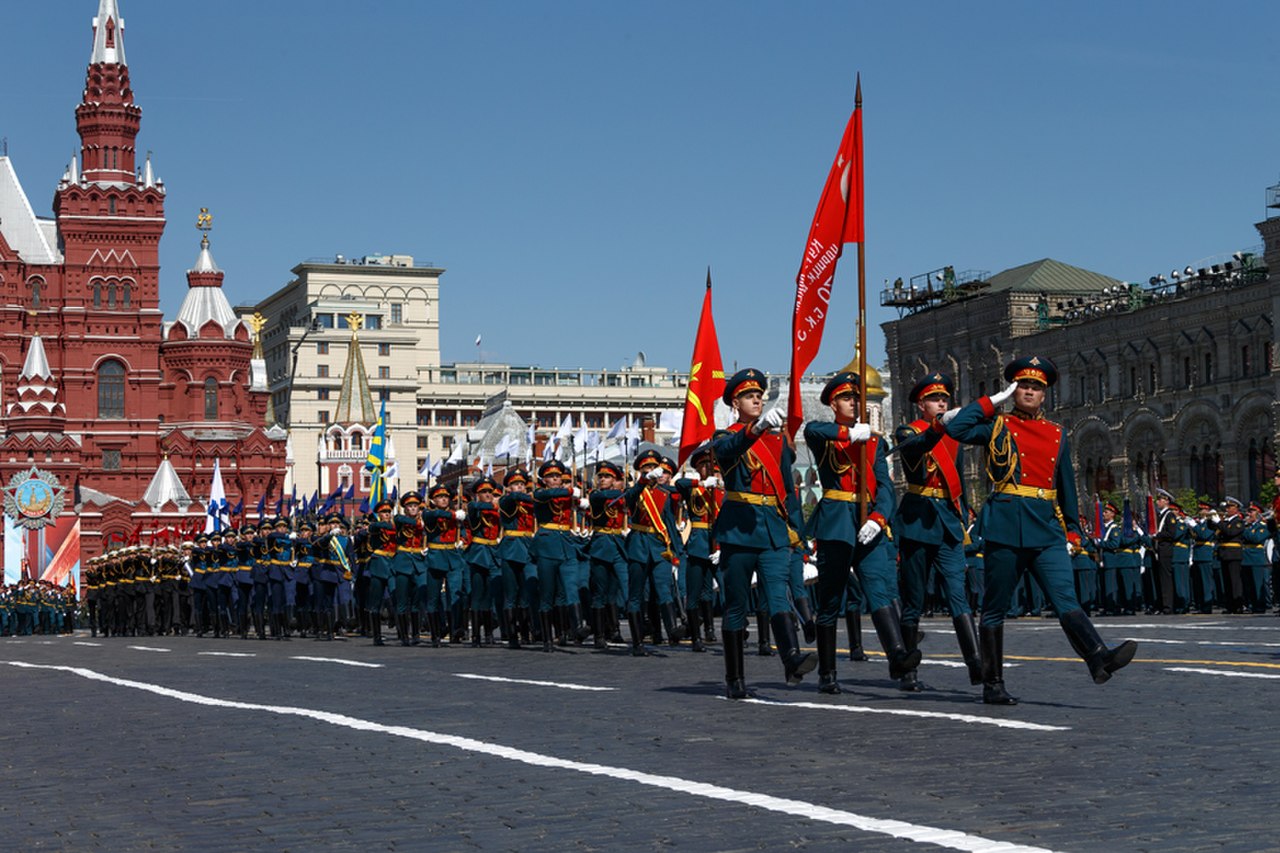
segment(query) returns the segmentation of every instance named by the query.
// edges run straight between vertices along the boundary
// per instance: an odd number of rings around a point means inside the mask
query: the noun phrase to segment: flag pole
[[[858,420],[869,425],[867,410],[867,391],[868,353],[866,341],[866,293],[865,224],[864,232],[857,244],[858,284],[857,346],[860,354],[859,365],[859,387]],[[862,444],[862,463],[859,467],[860,484],[858,484],[860,516],[864,524],[867,517],[868,496],[866,492],[867,469],[871,462],[869,458],[869,441]],[[855,111],[860,112],[862,105],[860,71],[856,77]],[[858,150],[856,157],[862,158],[862,151]],[[865,212],[863,218],[865,223]]]

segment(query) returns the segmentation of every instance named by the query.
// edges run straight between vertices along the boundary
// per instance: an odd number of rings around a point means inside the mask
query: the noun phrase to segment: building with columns
[[[1189,488],[1214,499],[1255,497],[1274,474],[1280,372],[1276,364],[1277,272],[1280,259],[1280,186],[1267,190],[1267,219],[1255,225],[1264,245],[1210,258],[1154,275],[1144,284],[1135,284],[1047,259],[992,275],[935,271],[885,290],[881,303],[898,308],[901,318],[883,325],[898,401],[893,414],[896,423],[910,419],[905,392],[928,370],[941,370],[954,375],[961,403],[1002,388],[1001,367],[1014,357],[1033,353],[1050,357],[1061,372],[1047,400],[1054,418],[1067,425],[1081,494],[1122,491],[1139,497],[1158,487],[1174,490]],[[972,481],[979,480],[981,453],[969,454]]]
[[[142,109],[135,103],[125,52],[124,25],[116,0],[99,0],[82,98],[74,113],[80,144],[53,192],[51,217],[36,216],[9,157],[0,157],[0,390],[6,416],[0,472],[5,483],[18,472],[47,466],[67,492],[66,513],[79,516],[81,549],[87,557],[99,553],[108,544],[184,523],[188,512],[203,517],[203,503],[180,509],[172,501],[154,510],[142,498],[166,459],[191,495],[207,497],[214,461],[220,458],[233,504],[243,494],[251,500],[283,471],[284,434],[267,430],[265,372],[254,378],[250,329],[234,315],[222,290],[223,274],[214,263],[206,232],[187,277],[188,291],[176,321],[166,322],[159,308],[159,242],[166,227],[165,188],[149,161],[136,162]]]

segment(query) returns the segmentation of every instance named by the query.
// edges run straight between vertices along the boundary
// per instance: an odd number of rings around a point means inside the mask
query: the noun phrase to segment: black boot
[[[373,638],[373,645],[378,646],[384,646],[385,644],[382,635],[382,620],[380,611],[369,611],[369,622]]]
[[[1018,700],[1006,692],[1002,675],[1003,657],[1003,626],[984,626],[979,627],[979,637],[980,641],[983,691],[982,699],[985,704],[1000,705],[1016,705]]]
[[[473,610],[471,613],[472,631],[470,645],[474,648],[479,648],[481,645],[481,634],[482,616],[480,610]]]
[[[795,601],[795,605],[800,617],[804,637],[806,643],[813,643],[816,641],[817,631],[809,598],[806,594]]]
[[[617,605],[613,604],[608,604],[605,608],[605,614],[607,622],[607,634],[609,642],[622,643],[621,624]]]
[[[428,623],[431,635],[431,644],[432,648],[441,648],[445,632],[443,621],[443,614],[439,612],[428,613]]]
[[[668,639],[669,645],[676,646],[686,635],[685,627],[676,619],[675,606],[673,602],[669,602],[660,606],[661,617]]]
[[[1060,618],[1060,623],[1074,650],[1088,665],[1092,678],[1096,684],[1106,683],[1114,672],[1127,665],[1134,657],[1137,647],[1136,641],[1128,640],[1113,648],[1108,648],[1097,632],[1092,623],[1082,610],[1077,609],[1064,614]]]
[[[593,647],[598,650],[607,649],[606,620],[604,608],[596,607],[591,609],[592,621],[594,629]]]
[[[333,641],[335,634],[335,614],[331,611],[326,611],[323,615],[325,638],[328,641]]]
[[[407,647],[411,645],[411,640],[410,613],[397,613],[397,634],[401,645]]]
[[[539,612],[542,631],[543,641],[543,652],[549,652],[553,651],[553,639],[554,641],[551,610]]]
[[[983,674],[974,615],[969,613],[953,617],[953,621],[960,650],[967,668],[971,685],[977,685],[983,683]]]
[[[287,605],[284,620],[284,635],[286,639],[291,639],[292,635],[292,627],[295,615],[295,608]]]
[[[894,606],[889,605],[873,611],[871,615],[878,637],[888,659],[890,678],[896,680],[903,678],[907,673],[917,668],[921,658],[918,650],[908,652],[904,643],[898,614]]]
[[[627,617],[628,626],[631,636],[631,655],[635,657],[641,657],[649,655],[644,645],[644,636],[642,630],[641,618],[639,612],[628,612]]]
[[[419,611],[415,610],[410,613],[410,644],[417,647],[421,642],[421,617]]]
[[[507,642],[508,649],[521,649],[520,629],[515,617],[515,612],[511,609],[504,609],[503,614],[505,625],[503,632]]]
[[[770,621],[773,632],[784,667],[786,681],[789,686],[795,686],[801,683],[804,675],[812,671],[818,663],[816,655],[802,651],[799,647],[798,632],[794,613],[774,613]]]
[[[713,603],[710,601],[700,601],[698,607],[703,628],[705,642],[709,644],[714,644],[719,642],[715,632]]]
[[[913,667],[910,671],[906,672],[899,681],[899,689],[905,692],[922,692],[926,686],[919,681],[917,669]],[[916,642],[918,627],[917,623],[905,623],[901,623],[901,634],[906,652],[909,654],[917,651]]]
[[[818,689],[820,693],[833,695],[843,693],[837,681],[836,663],[836,634],[837,630],[835,625],[826,626],[816,625],[816,634],[819,678]]]
[[[726,675],[726,694],[728,699],[742,699],[749,698],[750,694],[745,685],[744,668],[744,650],[745,638],[743,630],[735,630],[723,629],[723,634],[725,667]]]
[[[774,651],[770,642],[770,627],[766,612],[761,611],[757,611],[756,616],[756,626],[758,635],[757,640],[757,652],[758,656],[774,656]]]
[[[494,635],[494,614],[492,610],[482,612],[485,631],[483,642],[484,646],[492,646],[495,644]]]
[[[572,634],[576,645],[581,645],[584,640],[591,636],[592,630],[583,618],[581,604],[576,603],[569,605],[566,609],[566,615],[569,620],[566,630]]]
[[[706,647],[700,632],[701,610],[700,606],[687,609],[689,633],[691,640],[691,651],[700,653],[706,651]]]
[[[846,612],[846,626],[850,648],[849,653],[849,660],[855,662],[869,661],[862,645],[861,622],[861,612]]]

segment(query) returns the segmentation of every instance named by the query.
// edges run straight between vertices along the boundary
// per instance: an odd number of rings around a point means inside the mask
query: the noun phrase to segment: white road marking
[[[77,641],[73,643],[76,645],[94,647],[99,647],[103,644],[100,643],[84,641]]]
[[[624,768],[564,759],[464,737],[401,726],[392,726],[335,713],[297,707],[266,705],[213,698],[148,683],[115,678],[85,668],[34,664],[8,660],[9,665],[23,668],[67,672],[88,679],[140,690],[196,705],[266,712],[279,715],[301,717],[360,731],[390,735],[496,757],[533,766],[574,771],[761,809],[782,814],[972,853],[1050,853],[1043,848],[996,841],[970,834],[896,820],[875,818],[799,800],[789,799],[669,776],[663,776]]]
[[[1280,647],[1280,643],[1249,641],[1242,640],[1237,642],[1185,639],[1126,637],[1128,639],[1143,643],[1210,646],[1233,647],[1266,647],[1271,648]]]
[[[382,668],[384,664],[362,662],[335,658],[308,656],[290,656],[295,660],[336,663],[351,666],[371,668]]]
[[[1166,671],[1233,677],[1248,678],[1273,679],[1280,679],[1280,675],[1226,670],[1219,670],[1185,667],[1165,667]]]
[[[1108,633],[1138,629],[1217,631],[1280,631],[1280,625],[1268,626],[1221,623],[1208,623],[1182,624],[1173,622],[1169,623],[1146,623],[1104,622],[1094,624]],[[1061,630],[1060,626],[1055,622],[1047,625],[1026,626],[1018,629],[1032,631]]]
[[[1006,728],[1036,731],[1068,731],[1071,727],[1038,724],[1021,721],[949,712],[939,712],[901,709],[877,708],[846,704],[829,704],[801,701],[793,702],[768,700],[757,698],[738,700],[748,704],[758,704],[776,707],[797,708],[854,713],[882,714],[886,715],[947,720]]]
[[[967,664],[957,661],[925,658],[921,660],[920,665],[930,665],[954,668],[967,668]],[[1015,668],[1021,665],[1017,663],[1011,663],[1005,662],[1003,668]]]
[[[154,647],[150,647],[134,645],[130,645],[126,648],[137,650],[156,652],[170,652],[172,649]]]
[[[546,681],[508,678],[475,674],[453,673],[457,677],[478,680],[559,688],[563,689],[583,691],[610,692],[615,691],[619,688],[594,686]]]
[[[230,652],[214,651],[202,651],[197,653],[198,655],[215,656],[238,657],[255,657],[257,653]]]

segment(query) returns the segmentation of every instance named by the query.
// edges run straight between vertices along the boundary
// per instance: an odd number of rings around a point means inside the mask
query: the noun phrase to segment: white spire
[[[80,180],[78,161],[78,153],[74,152],[69,167],[69,182],[72,184],[78,184]]]
[[[198,256],[196,265],[192,271],[200,273],[219,272],[213,259],[209,247],[209,242],[206,235],[201,242],[201,250]]]
[[[143,182],[144,188],[150,188],[155,186],[155,181],[151,161],[151,152],[148,151],[144,167]]]
[[[36,333],[32,338],[24,363],[22,370],[19,376],[19,380],[29,380],[34,379],[53,380],[40,334]]]
[[[113,64],[126,65],[123,36],[124,32],[124,22],[121,18],[116,0],[100,0],[98,13],[93,20],[94,38],[90,64]]]
[[[142,500],[151,508],[152,512],[158,512],[170,501],[182,512],[193,502],[170,461],[166,455],[146,490]]]

